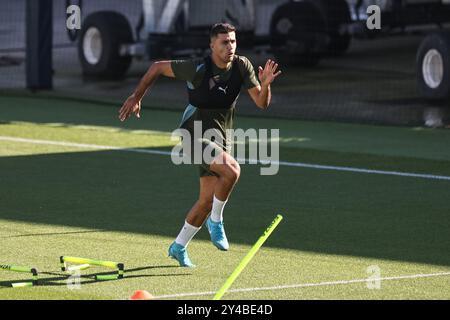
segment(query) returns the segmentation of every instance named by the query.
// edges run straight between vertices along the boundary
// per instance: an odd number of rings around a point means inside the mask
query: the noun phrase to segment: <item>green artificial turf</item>
[[[141,120],[131,119],[123,124],[117,120],[117,107],[56,99],[40,99],[0,97],[0,235],[2,242],[0,263],[33,266],[39,270],[40,286],[25,288],[10,288],[10,282],[29,279],[28,274],[0,271],[0,299],[128,299],[135,290],[147,290],[155,296],[170,299],[210,299],[220,287],[277,214],[282,214],[285,218],[230,289],[254,288],[248,291],[226,293],[224,299],[450,299],[450,275],[435,275],[450,272],[450,223],[448,218],[449,180],[444,180],[286,166],[281,165],[277,175],[261,176],[259,165],[242,164],[242,175],[225,210],[225,226],[232,248],[227,252],[220,252],[211,243],[204,227],[189,246],[189,253],[197,269],[180,268],[174,260],[167,258],[167,249],[181,228],[185,215],[198,196],[197,169],[188,165],[175,166],[168,155],[140,153],[125,148],[152,151],[170,151],[174,143],[169,137],[182,116],[177,113],[144,109]],[[419,128],[373,126],[237,117],[237,127],[280,129],[280,161],[303,163],[450,176],[450,131]],[[67,286],[74,280],[60,270],[59,259],[61,255],[75,256],[124,262],[126,271],[124,280],[97,282],[92,276],[111,271],[97,266],[81,272],[80,287]],[[371,266],[379,267],[381,278],[395,277],[381,281],[380,289],[369,289],[365,280],[372,275],[367,269]],[[68,145],[48,144],[63,141]],[[120,150],[110,150],[106,147],[124,148]],[[15,137],[29,141],[13,141]],[[397,280],[398,276],[414,276]]]

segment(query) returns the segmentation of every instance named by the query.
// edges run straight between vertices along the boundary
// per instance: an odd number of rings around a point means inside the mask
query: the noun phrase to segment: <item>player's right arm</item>
[[[172,71],[171,61],[158,61],[152,64],[144,76],[143,76],[133,94],[129,96],[119,111],[119,117],[120,121],[125,121],[132,113],[136,115],[137,118],[140,118],[141,101],[146,92],[161,75],[168,77],[175,77],[173,70]]]

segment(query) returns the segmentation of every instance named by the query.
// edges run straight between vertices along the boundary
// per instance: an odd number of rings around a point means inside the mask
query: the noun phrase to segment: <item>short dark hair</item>
[[[210,38],[217,37],[218,34],[224,34],[237,31],[236,30],[236,28],[232,25],[228,23],[217,23],[213,25],[210,32]]]

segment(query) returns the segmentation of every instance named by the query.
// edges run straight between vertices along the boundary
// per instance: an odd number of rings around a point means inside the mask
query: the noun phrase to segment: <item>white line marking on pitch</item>
[[[369,169],[335,166],[320,165],[296,162],[274,161],[272,163],[279,166],[300,167],[314,169],[339,171],[343,171],[359,173],[389,175],[437,180],[445,180],[450,181],[450,176],[446,176],[429,174],[423,174],[393,171],[373,170]],[[21,138],[5,136],[0,136],[0,140],[35,144],[52,145],[81,148],[106,150],[141,153],[146,154],[169,155],[169,157],[172,153],[167,151],[130,148],[126,148],[111,146],[88,144],[75,143],[60,141],[56,141],[32,139]],[[248,162],[250,159],[236,159],[241,163]],[[258,161],[260,164],[267,165],[270,163],[264,162]]]
[[[296,288],[312,287],[327,286],[342,285],[358,283],[378,281],[400,280],[405,279],[412,279],[433,277],[444,276],[450,276],[450,272],[443,272],[445,273],[422,274],[408,275],[376,278],[347,280],[325,282],[315,283],[310,283],[287,285],[276,286],[266,287],[246,288],[232,289],[227,291],[227,293],[246,292],[263,291],[278,290]],[[155,299],[164,299],[185,297],[194,296],[200,296],[213,295],[217,292],[213,291],[207,292],[199,292],[185,293],[165,295],[155,296]]]

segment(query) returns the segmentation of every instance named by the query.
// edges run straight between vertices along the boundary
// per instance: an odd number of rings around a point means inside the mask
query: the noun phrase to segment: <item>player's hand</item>
[[[131,114],[135,114],[137,118],[140,118],[141,102],[141,101],[135,98],[132,94],[125,102],[119,111],[119,117],[120,121],[125,121]]]
[[[258,72],[258,76],[261,83],[261,85],[265,85],[267,86],[271,84],[274,80],[275,78],[281,74],[281,71],[276,71],[278,67],[278,65],[275,61],[268,59],[264,68],[264,69],[260,66],[259,65]]]

